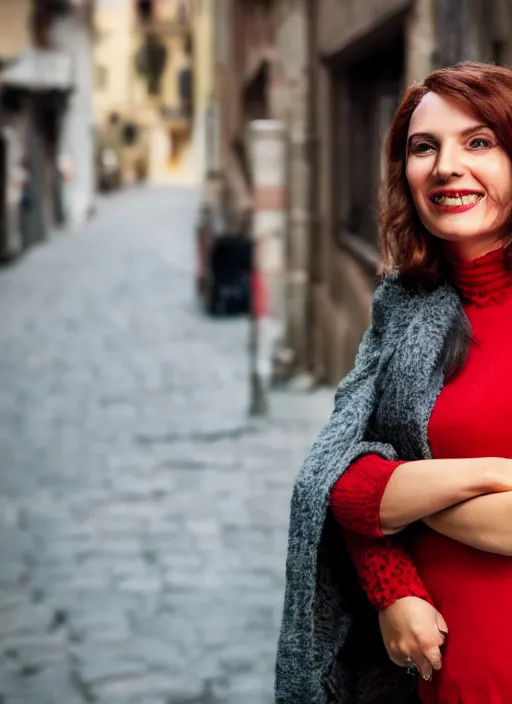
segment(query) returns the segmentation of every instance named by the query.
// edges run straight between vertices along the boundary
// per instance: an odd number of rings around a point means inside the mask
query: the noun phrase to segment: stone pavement
[[[274,393],[271,418],[257,422],[248,420],[248,320],[209,320],[195,306],[193,291],[194,246],[193,225],[198,196],[193,190],[140,188],[101,200],[97,216],[77,233],[57,237],[0,272],[0,704],[269,704],[272,700],[274,654],[282,604],[287,517],[291,484],[309,444],[331,410],[332,391]]]

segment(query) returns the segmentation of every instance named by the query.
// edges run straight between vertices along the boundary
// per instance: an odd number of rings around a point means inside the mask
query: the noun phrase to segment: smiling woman
[[[388,142],[388,179],[383,186],[381,216],[381,237],[385,271],[395,267],[403,274],[430,281],[438,281],[447,255],[468,260],[497,247],[507,231],[511,213],[512,183],[512,131],[511,127],[512,73],[508,68],[480,64],[462,63],[458,67],[434,71],[423,83],[412,86],[404,97],[394,120]],[[445,198],[458,198],[458,203]]]
[[[446,704],[509,704],[512,700],[512,531],[508,525],[512,514],[512,363],[512,87],[512,70],[492,65],[465,63],[433,72],[423,82],[412,86],[403,98],[390,129],[380,215],[385,280],[376,292],[371,324],[358,353],[354,368],[338,387],[333,414],[308,455],[295,485],[292,501],[285,606],[277,661],[276,704],[388,704]],[[385,669],[390,660],[398,666],[393,673]],[[423,676],[412,684],[405,673]],[[378,650],[383,641],[389,660]],[[373,615],[364,610],[370,603]]]
[[[412,116],[409,127],[406,176],[419,217],[427,230],[447,244],[446,249],[462,259],[471,260],[495,247],[506,232],[512,206],[512,162],[490,126],[482,123],[479,116],[454,100],[432,92],[424,96]]]
[[[382,543],[380,548],[346,536],[346,541],[371,601],[378,606],[383,639],[393,662],[420,671],[426,682],[418,688],[423,704],[506,704],[512,687],[508,666],[502,669],[503,639],[495,624],[500,618],[505,628],[512,627],[512,613],[500,608],[489,621],[490,609],[479,605],[488,601],[502,604],[503,595],[512,588],[511,546],[503,516],[512,513],[512,494],[507,486],[494,484],[494,462],[512,456],[508,419],[512,380],[507,320],[512,313],[511,223],[512,201],[512,70],[477,64],[463,64],[432,73],[423,84],[412,87],[404,98],[391,127],[388,144],[389,172],[382,203],[382,235],[387,267],[401,273],[411,291],[427,280],[432,287],[447,282],[456,288],[464,307],[453,323],[441,356],[445,383],[428,417],[428,439],[434,460],[395,463],[375,456],[362,457],[335,483],[330,502],[335,515],[344,527],[372,538],[396,535],[419,520],[431,529],[416,535],[411,543],[414,562],[403,553],[396,557],[397,545]],[[381,577],[370,573],[377,565],[384,565]],[[476,643],[485,644],[485,658]]]

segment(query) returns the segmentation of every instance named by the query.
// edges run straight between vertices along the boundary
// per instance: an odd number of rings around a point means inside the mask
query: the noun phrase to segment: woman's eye
[[[434,146],[428,143],[417,143],[412,146],[412,152],[421,154],[428,153],[433,150],[434,150]]]
[[[485,138],[475,138],[470,141],[469,146],[473,149],[489,148],[492,144],[490,140]]]

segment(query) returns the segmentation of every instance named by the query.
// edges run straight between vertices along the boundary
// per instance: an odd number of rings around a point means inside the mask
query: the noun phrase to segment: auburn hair
[[[407,90],[398,108],[388,133],[386,146],[387,170],[380,194],[380,234],[383,262],[383,273],[393,270],[402,275],[403,279],[416,283],[435,284],[443,280],[446,267],[440,240],[429,233],[421,222],[415,207],[406,177],[407,139],[411,116],[423,97],[430,92],[447,97],[474,114],[492,129],[499,143],[512,159],[512,69],[495,65],[472,62],[461,62],[451,67],[434,70],[422,82],[414,84]]]

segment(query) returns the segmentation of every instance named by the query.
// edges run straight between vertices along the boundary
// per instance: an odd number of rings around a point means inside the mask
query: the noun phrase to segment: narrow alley
[[[290,390],[274,392],[270,418],[255,422],[248,418],[248,319],[214,320],[203,317],[193,298],[194,222],[199,194],[189,189],[139,188],[100,200],[96,216],[78,232],[57,236],[0,273],[0,702],[12,704],[272,704],[274,655],[282,604],[289,497],[292,483],[308,446],[330,412],[333,393],[329,388],[308,394]]]

